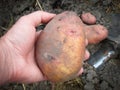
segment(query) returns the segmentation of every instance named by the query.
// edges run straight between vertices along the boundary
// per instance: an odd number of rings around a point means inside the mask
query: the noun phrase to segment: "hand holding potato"
[[[85,51],[85,46],[87,45],[87,41],[93,43],[93,42],[90,41],[95,41],[94,43],[99,42],[105,38],[106,38],[107,34],[106,28],[103,32],[105,34],[97,35],[95,32],[97,31],[101,33],[102,28],[98,31],[98,29],[93,31],[92,30],[92,28],[86,25],[81,21],[83,21],[87,23],[86,20],[81,20],[77,17],[75,13],[67,12],[62,14],[62,17],[59,17],[54,14],[47,13],[47,12],[38,11],[31,14],[21,17],[13,26],[4,36],[0,38],[0,58],[1,56],[0,63],[0,73],[1,71],[0,78],[0,85],[4,83],[10,82],[31,83],[39,81],[48,79],[52,81],[65,81],[62,79],[67,78],[64,80],[68,80],[83,72],[82,63],[84,59],[88,59],[89,55],[88,51]],[[35,27],[42,23],[48,23],[55,15],[57,20],[51,21],[51,24],[48,24],[43,32],[36,32],[36,31]],[[39,52],[37,54],[37,61],[36,63],[35,52]],[[35,51],[35,43],[36,45],[36,50],[37,48],[39,49]],[[104,35],[104,38],[103,38],[99,36]],[[81,19],[84,19],[88,17],[85,17]],[[91,19],[89,19],[89,22],[91,22]],[[91,34],[96,37],[91,37],[92,35]],[[36,43],[37,39],[38,39],[37,45]],[[53,26],[52,25],[54,26],[49,28],[49,26]],[[94,26],[91,27],[95,28]],[[54,29],[55,31],[51,30]],[[43,52],[43,54],[40,53]],[[93,32],[92,34],[91,31]],[[48,51],[47,53],[45,52]],[[38,66],[39,63],[39,68]],[[48,78],[45,77],[47,76]]]
[[[36,31],[35,27],[42,23],[46,23],[52,19],[55,15],[55,14],[48,13],[46,12],[39,11],[26,15],[20,18],[13,26],[4,36],[0,38],[0,74],[0,85],[4,83],[12,82],[27,83],[31,83],[40,81],[48,79],[43,75],[43,74],[41,70],[39,68],[36,62],[35,54],[35,44],[37,39],[40,34],[40,32],[36,32]],[[86,59],[90,56],[89,55],[87,51],[85,55]],[[83,71],[83,69],[82,68],[79,72],[80,75]]]
[[[46,23],[50,20],[55,16],[55,14],[51,14],[46,12],[41,11],[37,11],[37,12],[32,13],[28,15],[26,15],[20,18],[13,26],[4,36],[0,38],[0,85],[4,83],[12,82],[27,83],[31,83],[41,81],[46,79],[43,75],[43,74],[37,65],[36,60],[34,55],[35,49],[35,43],[37,38],[40,33],[41,32],[36,32],[36,28],[35,27],[37,26],[41,23]]]

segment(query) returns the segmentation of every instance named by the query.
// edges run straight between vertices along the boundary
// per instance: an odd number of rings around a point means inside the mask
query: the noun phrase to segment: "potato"
[[[96,17],[95,16],[88,12],[89,13],[83,13],[81,16],[82,21],[87,24],[95,24],[96,22]]]
[[[105,39],[108,35],[108,31],[104,26],[97,24],[99,25],[95,25],[87,26],[88,25],[84,26],[85,34],[88,40],[88,43],[91,44],[96,44]]]
[[[96,17],[90,13],[89,12],[87,13],[83,13],[81,16],[82,21],[85,23],[84,26],[85,34],[88,40],[88,43],[91,44],[96,44],[105,39],[108,35],[108,31],[104,26],[100,25],[92,25],[96,23]],[[90,25],[85,25],[88,24]]]
[[[79,17],[78,17],[76,13],[68,11],[66,11],[54,17],[46,26],[42,32],[41,32],[36,44],[36,59],[38,63],[38,65],[42,71],[43,73],[48,79],[49,80],[53,82],[61,82],[69,80],[75,77],[78,72],[82,66],[84,57],[85,55],[85,34],[83,30],[83,24]]]

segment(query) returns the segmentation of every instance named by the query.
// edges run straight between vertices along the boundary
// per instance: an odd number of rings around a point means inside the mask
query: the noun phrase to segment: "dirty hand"
[[[38,11],[31,14],[27,15],[26,15],[20,18],[13,26],[0,40],[0,73],[1,71],[0,78],[0,84],[2,84],[8,82],[15,82],[26,83],[30,83],[39,81],[47,79],[43,76],[43,75],[36,63],[34,54],[35,48],[35,43],[37,38],[40,33],[40,31],[38,32],[36,32],[36,28],[35,27],[39,25],[41,23],[46,23],[50,20],[55,16],[55,14],[51,14],[46,12],[40,11]],[[85,59],[87,59],[89,57],[89,53],[86,51]],[[80,75],[83,71],[83,70],[82,68],[79,73]]]

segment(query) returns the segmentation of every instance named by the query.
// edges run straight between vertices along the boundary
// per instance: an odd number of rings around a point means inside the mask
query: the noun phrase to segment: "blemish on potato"
[[[63,19],[61,18],[57,19],[60,21]]]
[[[97,35],[100,35],[99,31],[94,30]]]
[[[54,57],[46,52],[45,54],[44,52],[44,56],[48,61],[55,60],[55,57]]]
[[[67,42],[67,38],[64,38],[63,43],[66,43]]]
[[[71,29],[65,32],[70,36],[76,37],[80,36],[80,32],[76,30]]]
[[[59,27],[58,25],[57,30],[60,30],[60,26]]]
[[[64,18],[65,17],[60,17],[59,16],[58,21],[62,21]]]

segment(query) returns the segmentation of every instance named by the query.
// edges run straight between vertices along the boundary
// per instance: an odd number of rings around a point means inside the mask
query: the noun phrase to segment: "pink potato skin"
[[[83,22],[87,24],[95,24],[96,22],[96,17],[90,13],[89,12],[87,13],[83,13],[81,16]]]
[[[99,25],[92,25],[96,23],[96,17],[90,13],[89,12],[87,13],[83,13],[81,16],[82,21],[85,23],[84,26],[85,34],[88,40],[88,43],[91,44],[96,44],[105,39],[108,35],[108,31],[104,26],[97,24]],[[85,25],[88,24],[90,25]]]
[[[81,20],[77,15],[76,13],[68,11],[66,11],[56,16],[46,25],[45,29],[41,32],[36,44],[36,58],[38,65],[42,71],[43,73],[47,78],[49,80],[53,82],[63,82],[71,79],[74,78],[79,71],[82,66],[84,57],[85,55],[85,34],[83,28],[83,24]]]
[[[88,38],[88,43],[91,44],[96,44],[105,39],[108,35],[108,31],[104,26],[100,25],[93,25],[89,26],[86,26],[85,29],[85,33],[87,40]]]

